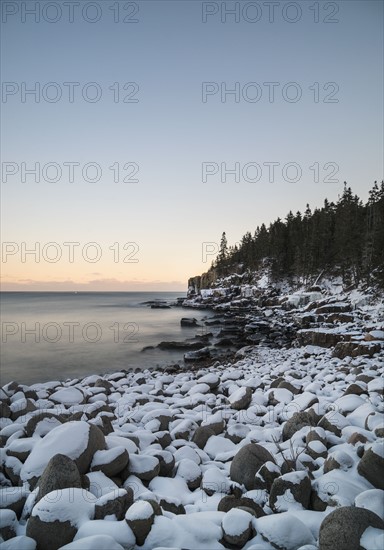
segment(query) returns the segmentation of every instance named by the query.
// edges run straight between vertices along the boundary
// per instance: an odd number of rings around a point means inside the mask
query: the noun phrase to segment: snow
[[[30,452],[36,442],[33,438],[29,438],[25,437],[24,438],[18,439],[13,440],[7,447],[7,450],[10,455],[10,452],[17,453]]]
[[[232,405],[233,404],[241,400],[246,394],[246,387],[242,387],[232,393],[229,398],[229,401]]]
[[[283,348],[261,345],[247,347],[247,354],[191,370],[183,369],[170,373],[146,370],[142,373],[120,372],[104,376],[113,384],[111,394],[93,385],[101,376],[37,385],[38,398],[28,397],[29,402],[38,409],[16,419],[2,419],[0,436],[5,448],[0,454],[2,465],[0,503],[5,506],[27,497],[20,522],[10,511],[1,514],[17,527],[17,535],[24,535],[29,514],[38,515],[52,521],[70,521],[79,528],[75,541],[65,547],[71,550],[127,550],[137,547],[135,537],[125,520],[119,521],[111,514],[104,520],[93,520],[95,505],[104,505],[125,494],[125,488],[132,488],[135,502],[126,513],[130,519],[154,518],[154,510],[148,501],[152,499],[163,507],[163,515],[156,517],[142,548],[146,550],[163,549],[222,549],[223,528],[228,535],[237,536],[253,526],[253,538],[244,545],[245,550],[273,550],[277,547],[289,550],[313,550],[317,548],[320,524],[338,506],[355,506],[368,509],[384,518],[383,491],[374,487],[357,470],[362,447],[384,457],[383,440],[376,429],[384,427],[384,405],[382,399],[384,366],[381,355],[338,358],[333,356],[333,350],[314,346]],[[231,462],[236,453],[248,443],[257,443],[270,452],[276,461],[266,463],[265,468],[292,483],[298,484],[309,471],[312,489],[327,506],[324,512],[307,510],[293,498],[292,486],[272,504],[268,489],[247,491],[232,479]],[[105,436],[106,450],[96,451],[86,475],[90,482],[89,491],[78,489],[54,491],[36,503],[36,491],[28,492],[29,481],[39,476],[52,456],[59,452],[76,460],[88,446],[89,423],[98,423],[104,414],[110,419],[113,431]],[[359,338],[383,329],[382,309],[373,312],[368,300],[364,310],[352,310],[353,322],[318,328],[333,334],[355,333]],[[317,426],[304,426],[287,441],[282,440],[284,422],[299,410],[324,416],[342,432],[340,436]],[[265,308],[245,313],[244,322],[250,333],[258,330],[258,322],[277,330],[288,314],[296,322],[312,310],[302,309],[290,314],[274,305],[267,321]],[[238,508],[227,513],[217,511],[222,498],[237,493],[258,503],[267,515],[257,518]],[[25,422],[44,411],[69,416],[80,412],[83,420],[56,425],[58,420],[40,420],[32,437],[26,437]],[[111,479],[95,468],[115,462],[126,450],[131,462],[123,476]],[[362,537],[361,546],[370,549],[381,548],[383,532],[368,528]],[[4,392],[4,399],[17,410],[25,405],[28,387],[20,385],[12,396]],[[194,443],[193,436],[198,426],[213,426],[217,433],[208,439],[203,450]],[[176,465],[168,477],[156,475],[150,482],[139,479],[142,473],[157,471],[159,461]],[[31,541],[14,537],[0,548],[32,550]],[[246,410],[237,411],[229,405],[243,396],[252,389],[252,402]],[[293,472],[281,476],[282,457],[278,445],[287,459],[299,455]],[[270,385],[279,378],[293,385],[298,393]],[[359,384],[365,392],[361,396],[344,394],[351,384]],[[185,514],[170,513],[163,502],[184,506]],[[348,440],[356,432],[366,437],[366,443],[348,444]],[[308,432],[316,432],[322,441],[315,440],[306,445]],[[324,474],[324,468],[335,460],[341,467]],[[13,453],[29,453],[24,465]],[[187,486],[201,477],[200,486],[192,490]],[[314,297],[303,292],[299,297],[305,301]],[[346,296],[339,296],[333,303],[348,301]],[[259,291],[252,284],[249,289],[256,297]],[[370,382],[360,380],[360,375],[373,378]]]
[[[322,522],[327,515],[332,512],[332,508],[328,508],[324,512],[320,512],[309,510],[290,510],[289,512],[302,522],[311,532],[314,538],[318,540],[320,528]]]
[[[384,458],[384,440],[377,440],[372,444],[371,449],[374,454],[379,456],[382,458]]]
[[[360,546],[365,550],[382,550],[384,547],[384,531],[382,530],[371,527],[368,527],[364,532],[360,539]]]
[[[126,489],[115,489],[108,493],[105,493],[97,499],[97,505],[101,506],[109,502],[110,501],[114,500],[119,497],[123,497],[126,493]]]
[[[53,417],[48,417],[50,418],[44,418],[37,423],[34,431],[33,436],[35,439],[37,436],[42,437],[43,437],[49,432],[56,427],[61,425],[62,423],[57,419]]]
[[[94,516],[94,510],[96,499],[94,495],[84,489],[71,488],[51,492],[44,496],[34,507],[32,511],[32,516],[37,516],[44,522],[53,522],[57,520],[61,522],[69,521],[74,526],[79,528],[82,523],[90,519]]]
[[[3,427],[0,433],[0,436],[7,438],[9,438],[11,435],[20,431],[22,427],[22,425],[16,422],[15,423],[11,423]]]
[[[365,401],[362,397],[355,395],[352,394],[343,396],[335,401],[334,405],[341,414],[352,412],[365,403]]]
[[[302,504],[296,500],[291,490],[292,489],[288,489],[281,495],[277,495],[274,505],[275,510],[279,513],[283,512],[295,510],[302,510],[304,509]]]
[[[285,388],[275,388],[271,391],[273,391],[273,395],[276,400],[280,403],[287,404],[291,402],[294,398],[294,397],[293,393],[289,390]]]
[[[348,415],[348,420],[350,424],[357,426],[361,428],[365,428],[365,421],[367,417],[371,414],[375,412],[375,409],[371,403],[367,402],[362,405],[356,409]]]
[[[235,508],[232,508],[229,512],[225,514],[222,522],[222,526],[225,533],[231,536],[239,536],[247,530],[252,522],[253,516],[249,513],[243,510]]]
[[[1,511],[0,518],[0,529],[2,529],[5,527],[13,527],[14,531],[15,530],[17,525],[17,517],[14,511],[10,509],[5,509]]]
[[[283,512],[277,515],[272,515],[259,518],[256,521],[256,530],[265,538],[278,547],[284,548],[287,550],[296,550],[301,546],[308,544],[315,544],[315,539],[311,532],[305,524],[292,514],[287,512]]]
[[[129,468],[131,473],[136,474],[153,471],[152,470],[158,466],[159,462],[157,458],[152,456],[146,455],[131,455],[130,458]]]
[[[100,471],[90,472],[86,474],[89,480],[90,484],[89,490],[94,496],[98,498],[111,492],[112,491],[117,491],[118,487],[113,481]]]
[[[115,540],[112,536],[108,535],[99,534],[86,537],[76,540],[73,542],[61,547],[60,550],[124,550],[124,547]]]
[[[201,470],[199,466],[193,461],[189,459],[182,459],[177,466],[177,476],[181,477],[187,481],[193,481],[198,478],[201,474]]]
[[[107,449],[111,449],[117,447],[122,447],[126,449],[129,454],[137,452],[137,447],[135,443],[131,440],[126,437],[116,436],[118,435],[111,435],[106,436]]]
[[[304,471],[295,471],[283,475],[282,478],[283,479],[288,482],[296,485],[301,483],[303,479],[307,478],[307,473]]]
[[[33,539],[24,535],[20,535],[1,543],[0,544],[0,550],[36,550],[36,541]]]
[[[171,547],[199,550],[219,550],[225,548],[219,542],[222,536],[222,531],[220,526],[206,517],[205,513],[197,513],[195,514],[183,515],[175,516],[172,520],[164,516],[156,516],[155,521],[150,533],[146,539],[144,544],[141,548],[144,550],[153,550],[158,547],[173,548]]]
[[[180,477],[172,478],[155,477],[149,484],[149,489],[155,493],[161,499],[163,499],[177,503],[186,504],[193,502],[193,499],[185,481],[185,480]]]
[[[376,339],[384,340],[384,331],[380,330],[374,330],[369,332],[369,335]]]
[[[206,488],[207,490],[216,492],[221,493],[228,493],[230,489],[230,483],[224,473],[217,466],[210,467],[204,472],[201,484],[202,488]]]
[[[103,465],[108,464],[114,460],[118,457],[124,452],[125,448],[122,446],[117,446],[107,450],[100,450],[95,452],[91,465],[91,469]]]
[[[0,487],[0,508],[5,508],[9,505],[16,502],[22,498],[28,496],[29,492],[25,487]]]
[[[295,397],[291,403],[289,405],[289,411],[292,411],[292,415],[295,412],[299,412],[304,410],[309,407],[310,403],[317,399],[317,396],[310,392],[306,391],[301,394]]]
[[[351,455],[347,452],[346,452],[341,449],[335,449],[337,450],[333,451],[328,454],[328,458],[332,458],[340,465],[340,469],[346,471],[350,469],[353,465],[354,464],[354,460]]]
[[[335,410],[331,409],[328,413],[325,414],[325,418],[334,426],[340,429],[340,430],[348,425],[348,422],[345,417]]]
[[[314,451],[315,453],[320,454],[327,451],[327,448],[321,441],[317,440],[313,440],[308,444],[308,448]]]
[[[78,550],[76,544],[83,538],[99,536],[107,536],[111,538],[125,549],[134,548],[136,540],[132,531],[125,520],[119,521],[114,521],[94,520],[92,521],[87,521],[81,525],[73,541],[73,550]],[[93,548],[89,548],[89,550],[100,550],[95,545]]]
[[[64,388],[57,391],[53,393],[50,397],[53,401],[63,404],[67,406],[78,404],[82,402],[84,398],[83,392],[76,388],[72,387],[70,388]]]
[[[84,421],[77,421],[75,422],[68,422],[57,427],[52,430],[43,438],[37,441],[32,451],[25,462],[21,470],[21,478],[24,482],[33,477],[39,477],[52,457],[57,454],[63,454],[74,460],[78,458],[87,448],[90,425]]]
[[[189,459],[193,461],[197,464],[199,465],[201,462],[201,458],[199,454],[196,449],[192,449],[194,448],[187,446],[183,446],[175,452],[174,453],[174,457],[176,462],[177,462],[185,458],[185,459]]]
[[[358,494],[372,487],[370,483],[356,473],[345,472],[341,470],[335,469],[321,476],[312,483],[318,494],[318,495],[324,502],[328,502],[330,499],[341,506],[352,506]]]
[[[154,512],[151,504],[145,501],[138,501],[131,505],[131,506],[128,510],[125,515],[125,519],[128,521],[148,519],[154,515]]]
[[[199,378],[199,383],[205,383],[209,385],[211,384],[213,385],[217,385],[220,379],[219,378],[216,374],[213,373],[209,373]]]
[[[199,383],[190,389],[188,392],[189,395],[193,395],[199,393],[205,394],[206,393],[210,391],[210,388],[208,384],[204,383]]]
[[[217,459],[219,454],[234,451],[236,450],[236,445],[229,439],[224,437],[218,436],[211,436],[208,440],[203,450],[208,454],[211,459]]]
[[[384,491],[380,489],[372,489],[365,491],[356,496],[355,501],[355,506],[360,508],[364,508],[370,510],[376,514],[384,521]]]
[[[201,426],[211,426],[212,424],[221,423],[223,420],[223,411],[219,411],[214,414],[210,414],[209,416],[204,415],[205,417],[201,424]]]

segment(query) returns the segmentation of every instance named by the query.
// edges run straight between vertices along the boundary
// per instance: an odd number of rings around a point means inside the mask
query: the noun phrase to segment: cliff
[[[218,278],[218,274],[217,274],[216,270],[211,270],[201,275],[189,278],[188,283],[188,296],[194,296],[199,294],[201,289],[210,288],[212,284],[214,284]]]

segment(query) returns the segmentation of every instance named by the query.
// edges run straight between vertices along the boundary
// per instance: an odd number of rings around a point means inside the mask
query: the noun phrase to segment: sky
[[[346,181],[364,201],[374,181],[383,179],[383,2],[376,0],[342,0],[337,2],[277,1],[203,2],[196,0],[83,1],[2,1],[1,56],[2,65],[1,132],[1,276],[2,290],[186,290],[188,278],[206,271],[215,257],[223,230],[233,245],[247,232],[300,209],[321,207],[325,198],[336,201]]]

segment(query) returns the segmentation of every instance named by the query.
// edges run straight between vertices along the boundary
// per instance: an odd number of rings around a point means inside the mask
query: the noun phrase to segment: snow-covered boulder
[[[74,460],[81,475],[87,472],[95,452],[105,448],[105,439],[103,433],[95,426],[93,426],[84,421],[71,421],[56,427],[52,430],[42,439],[38,440],[23,466],[20,473],[21,479],[32,483],[40,477],[51,458],[57,454],[63,454]]]
[[[185,458],[180,461],[177,466],[177,470],[176,475],[182,477],[186,482],[189,489],[193,490],[197,489],[200,485],[202,478],[202,472],[200,467],[193,461],[189,459]]]
[[[56,403],[65,405],[66,406],[70,406],[78,404],[84,403],[84,393],[77,388],[73,387],[68,387],[66,388],[62,388],[57,390],[57,391],[50,395],[50,400]]]
[[[292,509],[307,509],[309,505],[311,490],[311,483],[307,473],[304,471],[296,471],[284,475],[275,479],[273,482],[270,494],[269,505],[274,512],[282,512],[289,511]]]
[[[124,550],[123,546],[116,542],[116,541],[112,536],[108,535],[101,535],[93,535],[79,539],[63,546],[62,546],[60,550]]]
[[[348,425],[348,422],[344,416],[335,410],[331,410],[322,417],[318,424],[321,427],[325,430],[331,432],[340,438],[342,431],[342,429]]]
[[[220,501],[218,505],[218,511],[224,512],[228,512],[234,508],[247,508],[248,510],[252,510],[252,514],[257,517],[265,516],[265,513],[260,505],[258,504],[252,499],[246,496],[243,496],[241,490],[238,488],[232,490],[232,494],[224,496]]]
[[[358,465],[358,472],[374,486],[379,489],[384,489],[384,478],[383,474],[384,470],[384,444],[382,440],[377,440],[364,454]]]
[[[253,516],[249,513],[243,510],[237,508],[233,508],[228,512],[226,513],[222,521],[223,537],[226,543],[242,548],[251,537],[252,533],[252,520]]]
[[[324,519],[320,527],[319,540],[319,550],[355,550],[359,550],[361,537],[366,529],[370,527],[384,530],[384,521],[371,511],[367,509],[349,506],[339,508],[335,510]]]
[[[117,475],[127,467],[129,460],[129,455],[126,449],[122,446],[118,446],[110,449],[96,451],[92,459],[91,468],[92,471],[102,471],[106,476],[112,477]]]
[[[315,421],[313,417],[310,413],[304,411],[302,412],[297,412],[292,415],[285,423],[283,427],[283,440],[285,441],[291,438],[295,433],[301,429],[306,426],[315,426]]]
[[[206,469],[203,475],[201,485],[202,488],[205,493],[210,496],[216,493],[229,493],[231,487],[230,483],[227,478],[221,470],[216,466],[211,466]]]
[[[82,488],[81,476],[75,462],[66,455],[56,454],[50,460],[44,470],[39,480],[38,485],[39,490],[37,496],[36,501],[40,500],[46,495],[54,491],[59,491],[66,488]]]
[[[16,532],[18,524],[16,513],[12,510],[8,509],[1,510],[0,519],[0,536],[3,540],[7,540],[12,538],[16,536]]]
[[[235,456],[232,461],[230,469],[230,477],[232,480],[245,485],[246,489],[250,490],[255,488],[255,474],[264,463],[269,461],[274,463],[274,459],[267,449],[258,444],[251,443],[242,447]]]
[[[358,495],[355,499],[355,506],[359,508],[364,508],[369,510],[375,513],[384,521],[384,491],[379,489],[372,489],[363,492]]]
[[[63,419],[59,417],[59,415],[52,412],[46,411],[37,411],[28,421],[25,427],[25,431],[28,437],[36,436],[43,437],[50,431],[63,423]]]
[[[125,517],[126,522],[133,532],[135,536],[138,545],[142,546],[151,529],[155,516],[154,510],[150,503],[145,501],[137,501],[127,510]]]
[[[203,449],[211,436],[216,436],[215,432],[211,427],[207,426],[201,426],[196,429],[192,438],[192,442],[196,444],[200,449]]]
[[[150,481],[158,475],[160,470],[160,465],[159,461],[155,456],[145,455],[131,455],[129,465],[129,473],[136,476],[140,479],[146,481]]]
[[[36,550],[36,541],[30,537],[23,535],[19,535],[4,542],[0,544],[1,550]]]
[[[231,408],[237,410],[241,410],[246,409],[250,405],[252,398],[252,389],[248,387],[241,387],[229,396],[229,401]]]
[[[89,519],[93,519],[96,499],[93,495],[85,490],[76,488],[68,488],[61,490],[59,494],[55,491],[44,496],[34,507],[30,518],[27,524],[26,535],[36,540],[39,550],[55,550],[68,543],[72,542],[81,524]]]
[[[20,519],[21,514],[29,492],[25,487],[9,487],[0,487],[0,509],[9,509],[14,511],[19,519]]]
[[[256,530],[261,536],[263,540],[269,542],[273,548],[284,548],[284,550],[296,550],[305,545],[310,545],[315,543],[315,538],[307,526],[300,520],[292,514],[288,512],[264,516],[256,520]],[[263,548],[262,544],[259,549]]]
[[[107,516],[110,516],[114,519],[118,520],[123,520],[128,509],[133,503],[133,489],[129,488],[114,490],[99,497],[95,505],[95,515],[94,513],[95,520],[99,520],[103,519]]]

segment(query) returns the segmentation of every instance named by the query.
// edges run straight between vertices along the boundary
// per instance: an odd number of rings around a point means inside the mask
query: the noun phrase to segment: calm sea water
[[[184,294],[177,292],[89,292],[85,293],[49,292],[1,292],[1,385],[13,380],[26,384],[86,376],[92,374],[111,372],[121,369],[139,368],[143,369],[157,365],[162,366],[182,361],[182,353],[155,349],[142,352],[142,347],[155,346],[163,340],[182,340],[192,337],[199,332],[199,328],[185,328],[180,326],[180,317],[194,317],[199,320],[207,316],[207,312],[186,310],[179,307],[168,309],[152,309],[143,303],[152,300],[164,300],[171,304]]]

